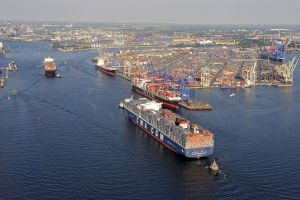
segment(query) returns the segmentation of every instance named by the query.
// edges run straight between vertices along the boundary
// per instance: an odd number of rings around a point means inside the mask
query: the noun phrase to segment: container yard
[[[290,60],[276,62],[269,58],[262,58],[260,49],[256,48],[242,49],[238,47],[210,47],[208,48],[154,49],[150,50],[132,51],[122,51],[117,55],[120,59],[123,67],[118,72],[119,75],[129,80],[136,78],[144,79],[150,76],[156,75],[168,82],[175,84],[180,81],[185,83],[190,89],[197,88],[244,88],[256,86],[293,86],[293,74],[299,60],[295,57]]]

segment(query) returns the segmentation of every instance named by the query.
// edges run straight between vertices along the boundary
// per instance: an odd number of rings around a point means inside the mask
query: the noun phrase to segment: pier
[[[188,101],[182,101],[178,103],[180,106],[189,110],[195,110],[210,111],[212,110],[212,106],[210,104],[201,102],[201,101],[194,100],[190,100]]]

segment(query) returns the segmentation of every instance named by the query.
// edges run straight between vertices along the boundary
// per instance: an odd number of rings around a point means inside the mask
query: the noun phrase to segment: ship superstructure
[[[162,103],[158,103],[145,98],[135,99],[125,99],[123,104],[124,108],[132,122],[141,128],[158,141],[168,148],[177,153],[189,158],[198,158],[205,157],[209,156],[213,154],[214,142],[214,137],[212,133],[199,125],[195,124],[191,124],[188,120],[176,114],[171,111],[166,109],[162,109]]]

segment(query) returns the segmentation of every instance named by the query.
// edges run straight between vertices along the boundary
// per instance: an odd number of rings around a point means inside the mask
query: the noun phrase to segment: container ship
[[[145,98],[141,98],[139,99],[125,99],[123,102],[123,107],[131,121],[138,126],[143,129],[146,133],[150,135],[166,147],[175,152],[188,158],[198,158],[207,157],[213,154],[214,142],[214,135],[209,131],[196,124],[192,124],[186,119],[176,114],[171,111],[166,109],[162,109],[162,104]]]
[[[132,90],[146,97],[151,100],[154,100],[160,103],[162,103],[164,108],[167,108],[175,110],[179,109],[178,103],[182,100],[182,99],[179,92],[167,86],[162,83],[156,82],[152,80],[134,78],[132,81],[131,86],[132,84]]]
[[[118,68],[117,66],[113,66],[112,63],[113,62],[110,62],[108,58],[106,59],[101,57],[99,58],[98,59],[96,66],[95,64],[96,70],[97,70],[102,72],[106,74],[111,76],[115,76],[116,74],[116,70],[117,72]]]
[[[50,57],[48,57],[44,59],[44,66],[45,76],[48,77],[55,77],[56,75],[56,66],[54,62],[54,59]]]

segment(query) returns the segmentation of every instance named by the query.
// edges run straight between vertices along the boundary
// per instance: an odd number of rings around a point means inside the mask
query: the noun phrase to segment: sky
[[[300,24],[300,0],[206,0],[0,0],[0,20],[26,20],[49,21],[98,22],[114,22],[125,23],[129,22],[142,23],[159,23],[192,24]]]

